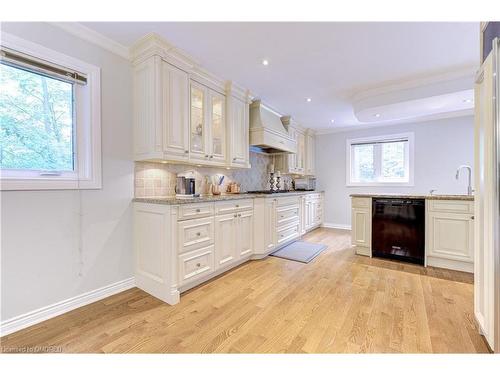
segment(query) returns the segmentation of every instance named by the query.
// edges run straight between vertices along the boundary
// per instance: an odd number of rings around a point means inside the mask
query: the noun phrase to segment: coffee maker
[[[185,171],[187,172],[178,173],[176,179],[175,193],[177,198],[190,198],[196,196],[195,181],[194,171]]]

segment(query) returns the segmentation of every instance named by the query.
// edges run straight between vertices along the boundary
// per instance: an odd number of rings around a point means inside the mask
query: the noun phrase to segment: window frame
[[[74,170],[56,174],[46,173],[38,170],[0,169],[0,191],[21,190],[37,190],[98,189],[102,188],[101,145],[101,109],[100,68],[75,58],[7,33],[2,33],[1,45],[5,47],[63,67],[83,73],[87,76],[87,82],[85,86],[73,84],[74,98],[73,148],[74,156]]]
[[[388,134],[384,135],[360,138],[346,139],[346,186],[352,187],[375,186],[391,186],[395,187],[400,186],[414,186],[414,132],[406,132],[408,133]],[[405,161],[406,167],[408,171],[408,181],[403,182],[395,181],[371,181],[367,182],[353,181],[352,176],[353,176],[352,165],[353,160],[352,155],[353,150],[352,145],[358,143],[379,143],[388,142],[407,139],[408,144]],[[374,162],[378,165],[377,160],[379,160],[381,165],[381,154],[374,151]],[[375,170],[379,170],[378,166],[375,164]]]

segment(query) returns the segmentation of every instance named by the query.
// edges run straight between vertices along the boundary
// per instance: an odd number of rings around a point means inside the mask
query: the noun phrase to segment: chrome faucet
[[[473,191],[471,183],[472,174],[472,170],[470,166],[466,165],[462,165],[458,167],[456,174],[456,179],[458,180],[459,178],[461,169],[467,169],[468,173],[468,180],[467,195],[472,195]]]

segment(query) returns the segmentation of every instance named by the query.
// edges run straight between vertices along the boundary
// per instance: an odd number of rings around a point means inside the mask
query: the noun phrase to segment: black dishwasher
[[[425,200],[421,199],[374,198],[372,201],[372,256],[378,257],[389,258],[424,265],[425,249]]]

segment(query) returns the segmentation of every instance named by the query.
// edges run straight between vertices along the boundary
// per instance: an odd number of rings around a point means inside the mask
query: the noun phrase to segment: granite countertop
[[[322,193],[322,191],[292,191],[290,192],[268,194],[251,193],[229,194],[222,194],[217,196],[211,195],[189,198],[176,198],[175,196],[169,197],[158,197],[136,198],[133,199],[134,202],[149,203],[171,205],[186,204],[197,203],[212,202],[232,200],[255,198],[261,198],[276,197],[300,195],[318,193]]]
[[[413,194],[351,194],[350,197],[365,197],[369,198],[373,197],[378,198],[401,198],[416,199],[439,200],[460,200],[473,201],[475,196],[467,195],[437,194],[430,195],[430,194],[425,195]]]

